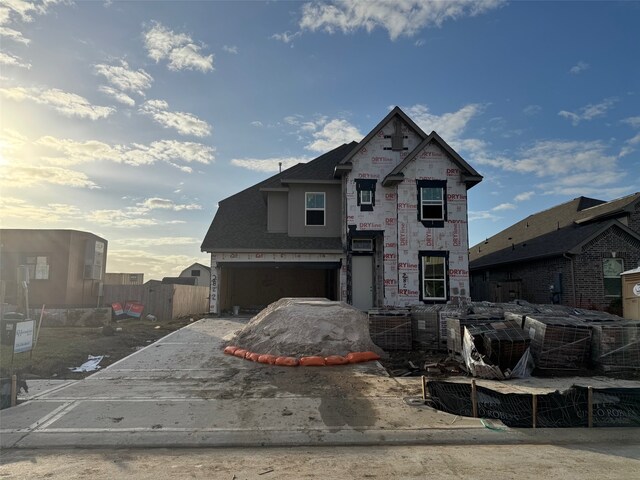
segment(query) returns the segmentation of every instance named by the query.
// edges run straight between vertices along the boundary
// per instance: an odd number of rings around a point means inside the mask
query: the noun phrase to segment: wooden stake
[[[471,392],[472,410],[472,414],[474,418],[478,418],[478,414],[477,393],[476,384],[475,380],[471,380]]]
[[[593,389],[590,385],[588,388],[588,428],[592,428],[593,426]]]
[[[427,394],[426,377],[424,376],[421,377],[422,391],[422,398],[425,402],[427,398]]]
[[[11,378],[10,404],[12,408],[13,407],[16,406],[17,402],[17,375],[13,374]]]
[[[532,427],[535,429],[537,425],[537,395],[533,393],[532,398]]]

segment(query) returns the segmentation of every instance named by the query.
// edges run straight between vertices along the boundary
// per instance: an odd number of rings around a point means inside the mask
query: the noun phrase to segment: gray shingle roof
[[[470,262],[471,270],[508,263],[520,262],[548,257],[559,256],[565,253],[579,253],[575,250],[586,242],[609,228],[618,228],[640,240],[640,236],[635,233],[616,220],[611,220],[581,225],[572,224],[525,241],[511,244],[507,247],[482,256]],[[475,248],[483,248],[486,244],[480,243]]]
[[[580,197],[535,214],[531,215],[482,242],[470,248],[470,261],[474,261],[487,255],[510,248],[512,244],[518,244],[577,223],[586,223],[601,220],[605,218],[613,218],[623,213],[628,206],[633,204],[640,199],[640,192],[625,197],[607,202],[601,200],[585,197]]]
[[[285,233],[271,233],[267,231],[267,209],[266,198],[260,189],[281,187],[288,181],[295,180],[310,181],[334,181],[333,172],[336,165],[357,143],[353,142],[341,146],[305,164],[298,164],[251,187],[221,201],[217,211],[201,246],[201,250],[209,252],[220,250],[245,250],[249,249],[261,251],[268,250],[342,250],[341,237],[290,237]]]

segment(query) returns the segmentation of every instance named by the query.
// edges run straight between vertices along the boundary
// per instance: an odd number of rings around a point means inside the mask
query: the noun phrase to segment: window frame
[[[326,192],[305,192],[305,227],[322,227],[326,226]],[[313,207],[308,207],[308,199],[309,195],[321,195],[323,200],[323,208]],[[308,212],[316,212],[321,210],[323,214],[322,218],[323,224],[309,224]]]
[[[419,292],[420,300],[426,303],[446,303],[449,299],[449,251],[419,251],[419,276],[420,288]],[[425,270],[426,260],[429,258],[442,258],[443,277],[439,278],[433,277],[426,278]],[[428,281],[437,281],[443,283],[444,291],[444,296],[438,297],[428,296],[425,287],[425,283]]]
[[[193,269],[192,268],[190,277],[200,277],[201,275],[201,271],[198,269]]]
[[[24,265],[26,266],[29,273],[29,281],[35,280],[36,281],[45,281],[50,280],[51,276],[50,268],[51,266],[50,259],[50,255],[36,254],[28,254],[24,256]],[[46,265],[46,277],[42,279],[42,267],[39,274],[38,264],[39,266]],[[45,264],[38,261],[43,258],[45,259]],[[32,262],[28,261],[33,258]]]
[[[447,180],[416,180],[417,194],[417,220],[424,225],[422,226],[433,228],[444,228],[444,225],[447,220]],[[431,217],[423,218],[423,205],[441,205],[441,218],[429,218]],[[423,199],[423,189],[439,189],[441,192],[441,199],[437,204],[435,200]]]
[[[620,264],[620,272],[624,272],[624,259],[615,257],[607,257],[603,259],[602,263],[603,281],[603,292],[605,298],[622,298],[622,279],[619,274],[611,275],[607,275],[605,269],[605,264],[609,261],[613,261]],[[614,294],[609,294],[606,280],[616,279],[617,283],[617,291],[620,293]]]
[[[361,211],[374,211],[375,201],[376,186],[377,180],[373,179],[355,179],[356,195],[357,204]],[[364,202],[362,198],[362,193],[366,191],[370,192],[370,202]]]
[[[360,205],[373,205],[373,193],[371,190],[365,189],[359,191],[360,197]],[[365,201],[364,194],[368,194],[369,198]]]

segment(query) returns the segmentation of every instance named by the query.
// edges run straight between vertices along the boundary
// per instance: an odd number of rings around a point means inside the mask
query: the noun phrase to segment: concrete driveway
[[[584,429],[542,430],[488,429],[478,419],[460,418],[422,406],[412,406],[406,399],[420,395],[419,379],[400,381],[390,377],[377,362],[333,367],[278,367],[259,364],[224,355],[222,351],[223,338],[244,325],[249,319],[229,318],[202,319],[173,333],[84,380],[65,382],[36,395],[29,401],[0,413],[1,448],[91,447],[258,446],[408,444],[536,443],[601,441],[638,442],[637,429],[592,429],[587,436]]]

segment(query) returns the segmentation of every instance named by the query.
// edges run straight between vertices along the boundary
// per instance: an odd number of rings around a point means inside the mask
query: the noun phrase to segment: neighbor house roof
[[[636,201],[640,199],[640,192],[608,202],[582,196],[540,212],[531,215],[471,248],[468,256],[472,262],[489,254],[510,248],[512,244],[519,244],[574,224],[583,224],[611,218],[616,218],[626,213]]]
[[[617,228],[634,238],[640,243],[640,235],[615,219],[581,225],[572,224],[525,241],[512,244],[505,248],[485,255],[470,262],[470,269],[474,270],[497,265],[535,260],[548,257],[560,256],[564,254],[580,254],[582,246],[610,228]],[[484,244],[479,244],[480,249]]]
[[[287,183],[299,181],[307,183],[323,182],[334,183],[333,172],[336,165],[354,146],[355,142],[341,146],[305,164],[298,164],[257,184],[221,201],[214,218],[201,246],[201,250],[209,252],[229,250],[239,251],[243,250],[276,251],[313,251],[330,250],[341,251],[342,246],[340,237],[291,237],[286,233],[272,233],[267,231],[267,205],[262,191],[282,189]]]

